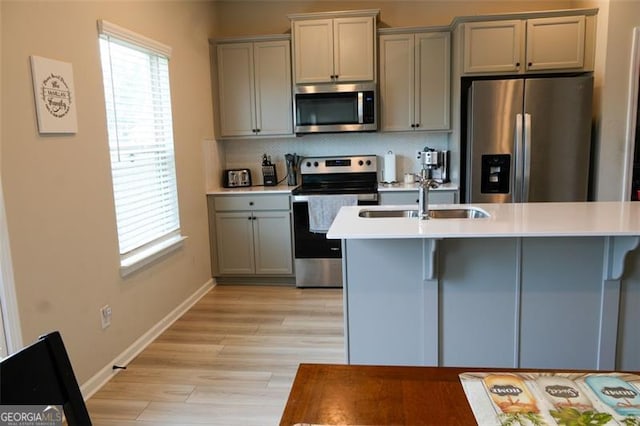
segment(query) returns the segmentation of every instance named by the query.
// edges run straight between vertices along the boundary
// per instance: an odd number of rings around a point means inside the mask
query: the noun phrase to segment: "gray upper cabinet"
[[[379,36],[380,61],[380,82],[381,130],[386,131],[443,130],[450,129],[450,32],[403,33],[383,34]]]
[[[522,58],[522,20],[508,20],[506,21],[474,22],[463,24],[462,27],[464,32],[463,61],[464,73],[511,72],[519,72]]]
[[[375,81],[375,44],[376,18],[378,11],[373,11],[360,11],[295,15],[290,15],[292,26],[294,79],[296,84],[366,81]]]
[[[584,69],[585,33],[585,16],[568,16],[564,17],[542,18],[526,20],[526,55],[525,66],[527,71],[566,69]]]
[[[221,137],[232,137],[293,135],[290,47],[290,40],[268,40],[266,41],[250,41],[223,43],[217,45],[218,92],[219,100],[219,132]]]
[[[595,47],[595,16],[569,15],[521,19],[468,22],[461,24],[463,35],[463,53],[462,57],[464,74],[487,74],[541,72],[588,71],[593,70],[593,54]]]

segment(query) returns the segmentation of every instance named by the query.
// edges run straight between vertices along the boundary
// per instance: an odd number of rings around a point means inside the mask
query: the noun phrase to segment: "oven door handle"
[[[358,194],[358,202],[378,202],[378,193],[366,193],[364,194]],[[292,202],[296,203],[297,202],[308,202],[310,197],[323,196],[329,196],[333,194],[319,194],[315,195],[292,195]],[[339,195],[338,193],[334,195]]]

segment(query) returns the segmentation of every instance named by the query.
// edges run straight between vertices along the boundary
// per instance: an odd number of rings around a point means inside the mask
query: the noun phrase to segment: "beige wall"
[[[202,160],[202,140],[213,136],[210,87],[208,39],[214,26],[214,13],[210,2],[173,1],[87,1],[12,1],[2,2],[2,96],[1,171],[12,250],[16,289],[24,342],[28,343],[41,334],[56,329],[61,330],[80,383],[90,378],[210,279],[208,230]],[[96,25],[96,19],[105,19],[171,46],[173,50],[170,67],[180,213],[183,234],[189,237],[182,249],[125,279],[120,279],[118,249],[110,172],[103,90]],[[31,54],[73,63],[79,132],[73,135],[38,135],[29,60]],[[100,329],[99,307],[110,304],[113,312],[112,326],[105,330]]]
[[[547,0],[505,0],[492,1],[486,0],[386,1],[312,1],[245,1],[223,0],[215,3],[221,19],[216,26],[217,36],[233,36],[257,34],[274,34],[290,32],[290,22],[287,17],[288,14],[357,9],[380,9],[379,27],[396,27],[449,25],[454,17],[481,14],[516,12],[528,10],[544,10],[570,8],[573,1]]]
[[[633,28],[640,27],[640,2],[636,0],[610,0],[608,7],[608,24],[606,28],[606,34],[601,35],[606,38],[605,52],[601,52],[605,57],[601,79],[600,103],[598,106],[596,128],[597,136],[596,153],[597,163],[596,176],[597,180],[596,193],[597,198],[601,200],[616,200],[627,199],[626,188],[623,188],[623,176],[626,159],[625,154],[628,97],[629,93],[629,77]]]

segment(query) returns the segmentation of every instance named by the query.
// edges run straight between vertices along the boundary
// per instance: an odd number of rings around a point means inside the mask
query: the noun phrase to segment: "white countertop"
[[[291,192],[296,186],[289,186],[285,183],[286,184],[280,184],[276,186],[258,186],[242,187],[226,188],[222,187],[208,190],[206,195],[220,195],[243,194],[290,194]]]
[[[511,204],[472,204],[490,213],[490,218],[468,219],[438,219],[420,220],[416,218],[362,218],[357,215],[361,209],[380,210],[416,209],[416,205],[392,206],[364,206],[342,207],[326,235],[331,239],[461,238],[515,237],[590,236],[640,236],[640,202],[582,202],[580,203],[533,203]],[[461,208],[472,205],[458,204],[456,205],[433,205],[430,209]]]
[[[286,183],[275,186],[257,186],[245,187],[225,188],[223,187],[211,189],[207,191],[207,195],[237,194],[250,193],[262,193],[266,194],[273,193],[283,193],[290,194],[291,192],[297,186],[288,186]],[[418,191],[418,183],[400,183],[388,184],[380,183],[378,189],[379,192],[385,192]],[[435,188],[430,191],[436,191],[457,190],[459,189],[458,185],[450,183],[440,185],[438,188]]]

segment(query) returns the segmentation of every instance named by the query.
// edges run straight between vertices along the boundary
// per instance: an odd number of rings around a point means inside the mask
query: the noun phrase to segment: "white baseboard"
[[[126,366],[152,342],[196,303],[212,288],[216,285],[215,279],[210,279],[194,293],[138,339],[91,378],[81,385],[80,389],[85,400],[87,400],[92,396],[116,374],[121,370],[112,368],[115,365]]]

